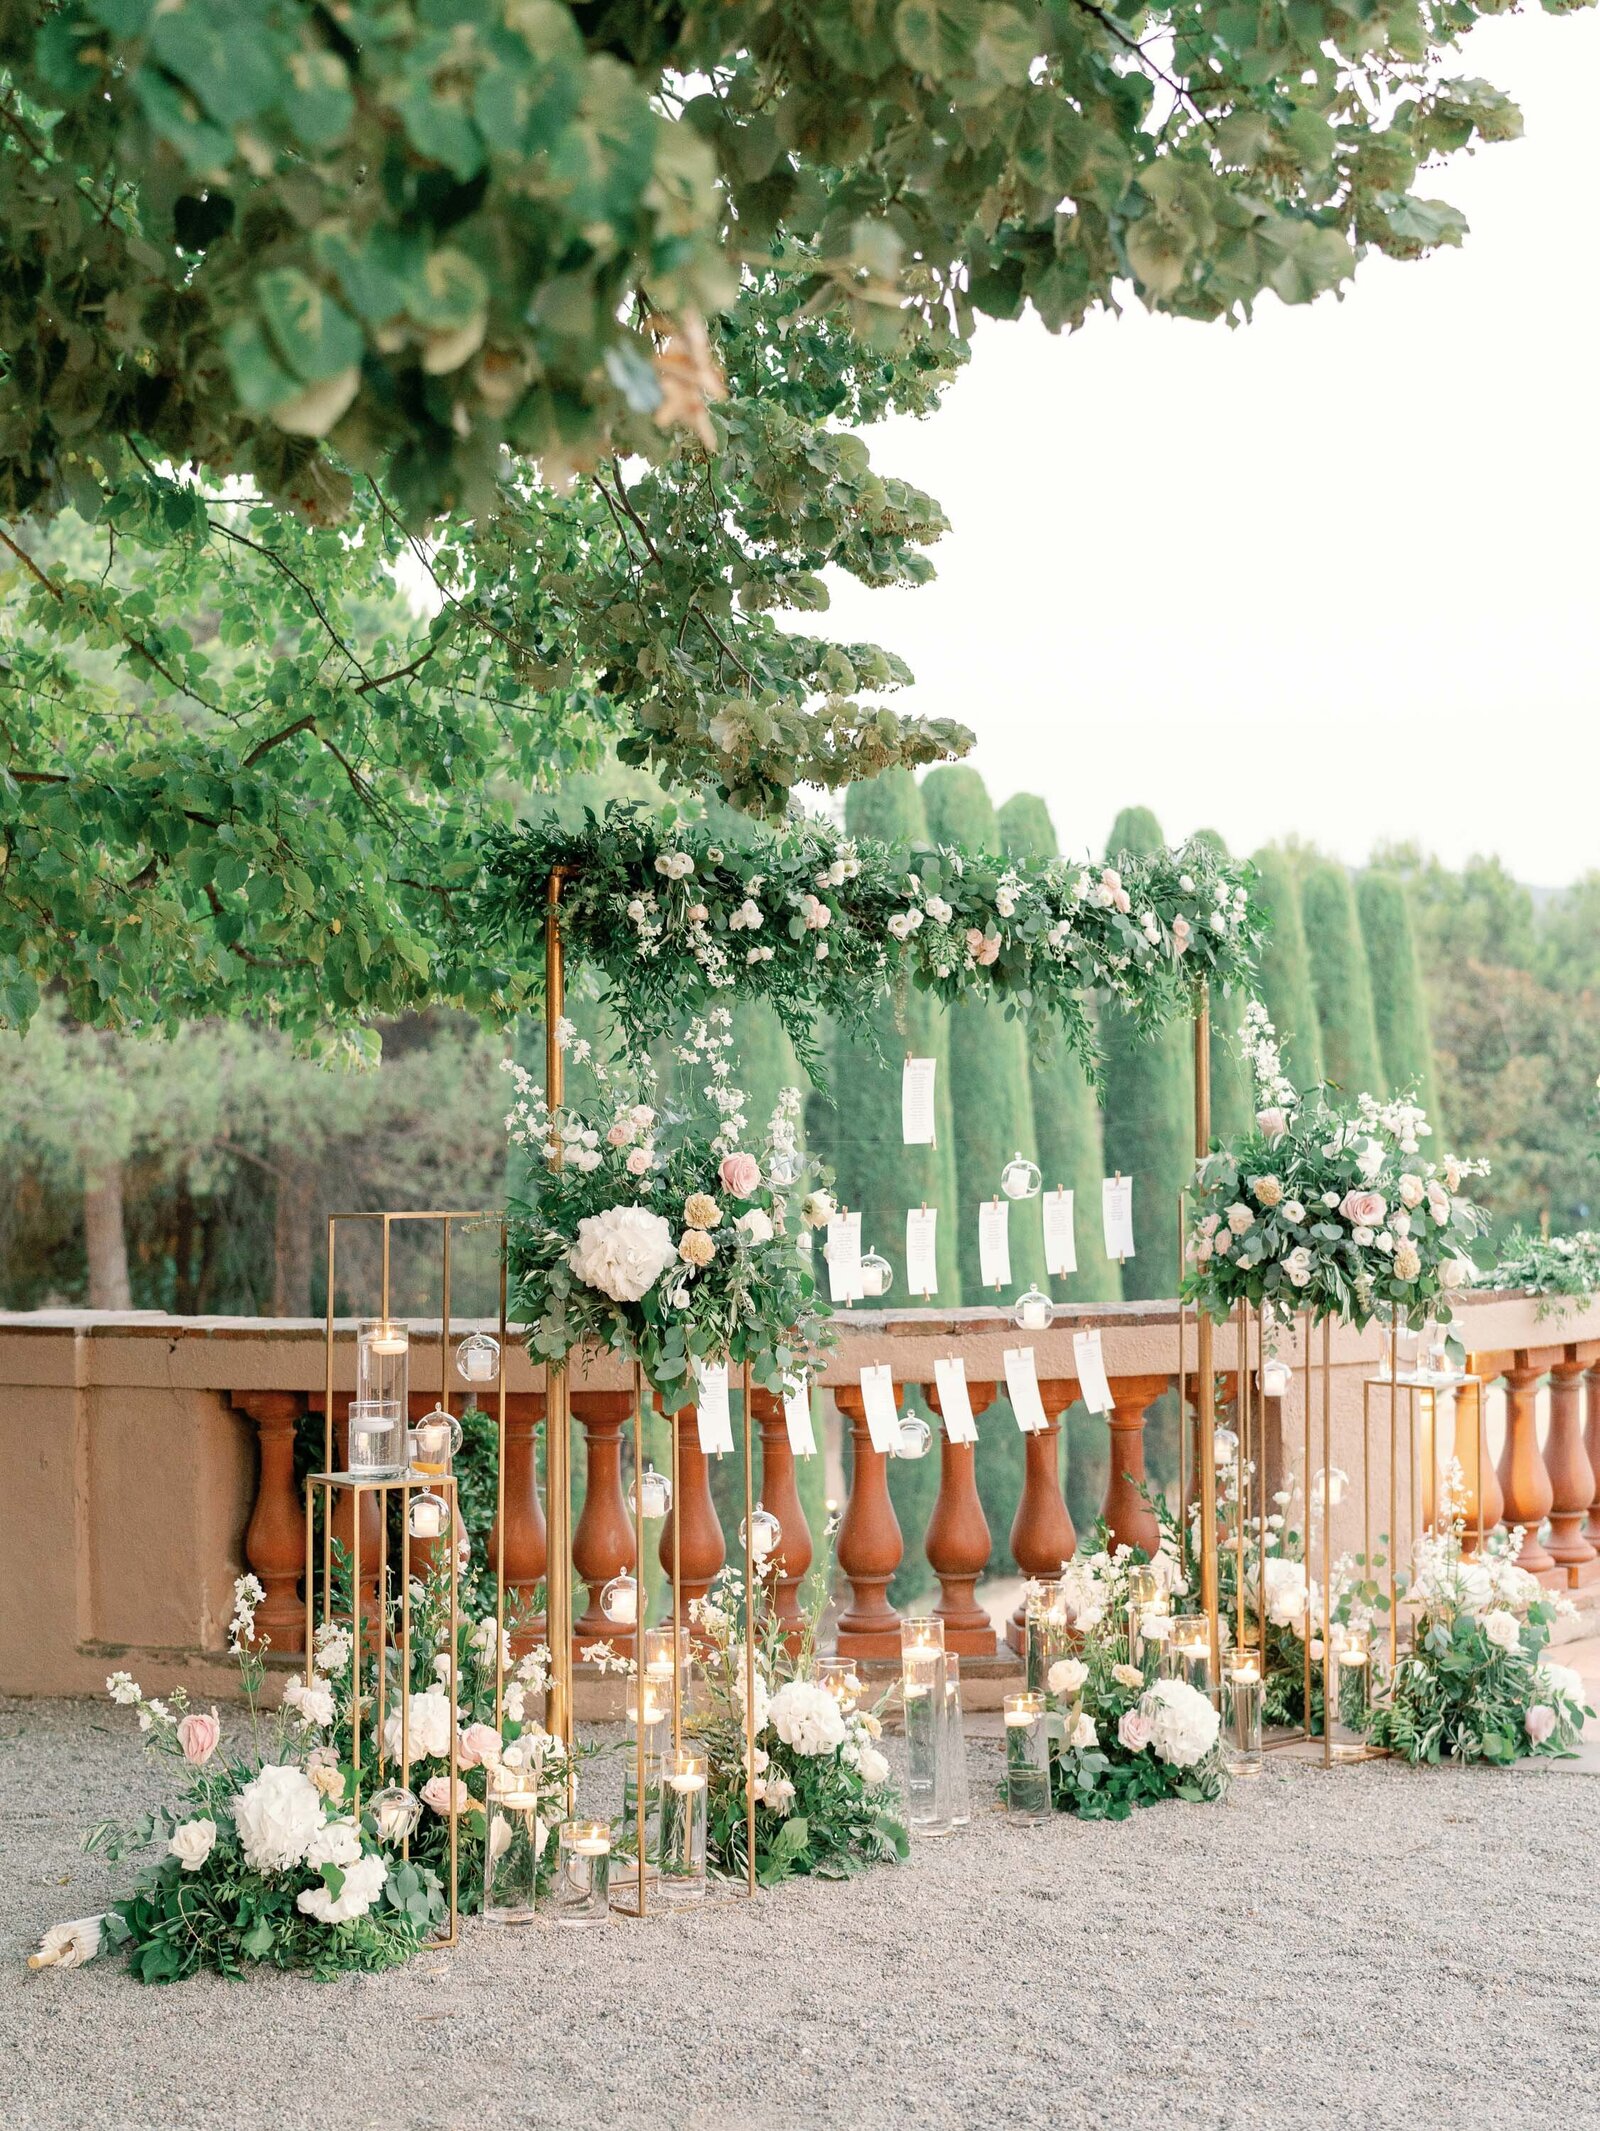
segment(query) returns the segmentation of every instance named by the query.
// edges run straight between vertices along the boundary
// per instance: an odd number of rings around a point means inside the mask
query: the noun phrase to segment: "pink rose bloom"
[[[631,1122],[626,1120],[618,1120],[607,1132],[607,1143],[614,1148],[620,1148],[631,1144],[635,1136],[635,1129]]]
[[[1231,1249],[1233,1240],[1232,1231],[1223,1229],[1215,1235],[1214,1249],[1217,1254],[1227,1255]]]
[[[1175,951],[1180,955],[1187,950],[1191,939],[1191,928],[1186,918],[1180,914],[1175,916],[1172,922],[1172,936]]]
[[[652,1157],[649,1149],[636,1147],[631,1150],[627,1156],[625,1165],[628,1173],[636,1177],[646,1174],[651,1166]]]
[[[176,1728],[177,1737],[185,1758],[196,1767],[205,1765],[216,1751],[220,1738],[220,1722],[214,1710],[211,1714],[192,1712],[180,1719]]]
[[[1286,1135],[1288,1127],[1286,1111],[1279,1107],[1270,1107],[1257,1112],[1256,1119],[1258,1127],[1268,1142],[1276,1142]]]
[[[1526,1713],[1525,1724],[1530,1741],[1537,1747],[1547,1741],[1556,1728],[1556,1716],[1554,1710],[1548,1705],[1540,1703],[1531,1706]]]
[[[459,1745],[459,1766],[464,1769],[497,1762],[501,1752],[501,1737],[492,1725],[475,1721],[462,1730]]]
[[[450,1780],[447,1774],[440,1774],[430,1779],[422,1788],[419,1795],[423,1803],[440,1816],[447,1816],[451,1810],[451,1795]],[[473,1803],[468,1787],[458,1778],[456,1788],[456,1811],[462,1811]]]
[[[965,941],[967,951],[975,957],[979,956],[985,943],[983,931],[979,928],[973,927],[966,930]]]
[[[997,961],[1002,943],[997,935],[983,938],[979,947],[974,950],[979,966],[987,967]]]
[[[1339,1211],[1353,1225],[1376,1228],[1383,1220],[1386,1210],[1386,1200],[1376,1192],[1351,1190],[1340,1203]]]
[[[1123,1714],[1118,1723],[1118,1738],[1122,1746],[1130,1752],[1140,1752],[1149,1745],[1154,1733],[1154,1721],[1136,1709],[1130,1709]]]
[[[758,1162],[751,1154],[736,1151],[724,1157],[719,1166],[718,1174],[723,1187],[736,1198],[747,1198],[759,1187],[761,1174]]]

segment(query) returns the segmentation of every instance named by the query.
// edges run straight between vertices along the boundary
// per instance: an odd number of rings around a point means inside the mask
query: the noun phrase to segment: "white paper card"
[[[794,1455],[808,1457],[816,1453],[809,1380],[803,1377],[785,1387],[784,1412],[790,1450]]]
[[[1076,1372],[1082,1400],[1090,1412],[1099,1414],[1110,1411],[1113,1403],[1098,1330],[1074,1333]]]
[[[1104,1178],[1102,1186],[1102,1204],[1105,1251],[1108,1257],[1119,1260],[1133,1257],[1135,1253],[1132,1213],[1132,1197],[1133,1181],[1131,1176]]]
[[[1037,1375],[1035,1352],[1031,1347],[1014,1350],[1005,1350],[1003,1358],[1008,1395],[1019,1428],[1025,1433],[1042,1432],[1049,1424],[1043,1407]]]
[[[1077,1272],[1074,1208],[1074,1192],[1062,1189],[1043,1193],[1042,1198],[1043,1228],[1047,1274],[1052,1277],[1061,1277]]]
[[[835,1216],[828,1221],[825,1253],[828,1265],[830,1299],[835,1302],[848,1302],[863,1298],[865,1292],[861,1272],[861,1214],[859,1210]]]
[[[908,1058],[904,1061],[902,1087],[902,1130],[904,1143],[908,1145],[932,1145],[935,1141],[935,1086],[936,1058]]]
[[[703,1453],[721,1455],[734,1449],[731,1421],[728,1363],[706,1363],[696,1360],[695,1364],[698,1441]]]
[[[907,1213],[906,1236],[907,1283],[909,1293],[925,1297],[933,1295],[937,1290],[936,1208],[911,1208]]]
[[[1009,1199],[983,1201],[979,1211],[980,1279],[984,1286],[1008,1287],[1011,1280],[1008,1227]]]
[[[865,1416],[873,1449],[887,1455],[897,1455],[900,1432],[900,1418],[897,1407],[891,1365],[883,1364],[862,1366],[860,1374]]]
[[[935,1359],[936,1384],[941,1414],[947,1438],[953,1444],[976,1443],[978,1435],[965,1374],[965,1360],[959,1356],[948,1359]]]

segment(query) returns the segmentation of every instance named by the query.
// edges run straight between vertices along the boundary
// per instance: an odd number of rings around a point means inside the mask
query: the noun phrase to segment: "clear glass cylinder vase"
[[[609,1823],[592,1821],[570,1821],[561,1825],[553,1897],[554,1917],[558,1925],[580,1928],[603,1924],[609,1919],[609,1888],[612,1846]]]
[[[952,1829],[970,1825],[971,1813],[959,1657],[947,1652],[945,1660],[945,1684],[943,1756],[946,1803]]]
[[[686,1750],[671,1750],[662,1757],[657,1848],[657,1894],[667,1904],[688,1904],[702,1900],[706,1889],[706,1853],[708,1774],[706,1758]]]
[[[1213,1684],[1209,1619],[1205,1614],[1181,1614],[1173,1617],[1170,1632],[1163,1645],[1160,1669],[1162,1677],[1177,1679],[1209,1696],[1213,1696]]]
[[[353,1475],[375,1478],[401,1477],[410,1469],[402,1406],[394,1401],[358,1398],[349,1403],[347,1429],[347,1470]]]
[[[1030,1579],[1024,1590],[1025,1680],[1029,1692],[1043,1693],[1046,1689],[1051,1666],[1068,1653],[1070,1615],[1062,1582],[1050,1579]]]
[[[948,1833],[951,1825],[945,1775],[946,1695],[946,1660],[943,1621],[936,1616],[906,1616],[902,1623],[902,1690],[908,1762],[908,1824],[913,1834],[935,1836]]]
[[[1253,1647],[1242,1646],[1229,1651],[1223,1666],[1222,1730],[1230,1773],[1237,1778],[1249,1779],[1260,1775],[1263,1765],[1263,1713],[1264,1677],[1260,1651]]]
[[[501,1926],[521,1926],[534,1922],[536,1910],[538,1868],[549,1830],[540,1818],[538,1789],[525,1783],[525,1771],[493,1771],[488,1785],[484,1921]]]
[[[360,1320],[357,1333],[356,1399],[395,1404],[403,1416],[407,1413],[409,1390],[409,1333],[405,1324],[392,1319]]]
[[[1006,1752],[1006,1807],[1008,1819],[1019,1825],[1040,1825],[1049,1818],[1050,1808],[1048,1744],[1045,1727],[1045,1698],[1041,1693],[1028,1692],[1004,1696],[1003,1709]]]
[[[1368,1752],[1367,1733],[1371,1712],[1373,1652],[1370,1628],[1335,1622],[1330,1631],[1324,1662],[1324,1720],[1327,1730],[1329,1758],[1335,1762],[1364,1759]]]

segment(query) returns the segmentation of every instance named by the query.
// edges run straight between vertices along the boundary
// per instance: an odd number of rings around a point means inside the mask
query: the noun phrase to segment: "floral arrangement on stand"
[[[831,1338],[812,1269],[811,1236],[835,1211],[819,1171],[799,1154],[799,1090],[784,1090],[763,1135],[750,1135],[741,1091],[732,1083],[730,1013],[716,1007],[690,1027],[675,1053],[691,1075],[690,1104],[677,1113],[664,1107],[649,1060],[608,1064],[563,1021],[556,1033],[570,1067],[586,1068],[594,1091],[587,1107],[569,1101],[553,1112],[526,1069],[509,1063],[517,1093],[506,1123],[512,1140],[546,1162],[560,1149],[561,1167],[539,1169],[532,1204],[513,1203],[508,1238],[510,1286],[533,1352],[556,1361],[581,1342],[610,1347],[636,1358],[669,1413],[695,1398],[695,1361],[749,1362],[759,1385],[778,1393]]]
[[[817,1679],[815,1635],[826,1586],[826,1576],[817,1578],[818,1597],[798,1638],[786,1634],[765,1579],[757,1586],[755,1713],[756,1877],[767,1886],[795,1876],[848,1878],[871,1864],[904,1861],[910,1840],[891,1783],[891,1766],[879,1746],[883,1728],[877,1710],[862,1707],[855,1692],[837,1692]],[[742,1879],[747,1868],[746,1749],[748,1719],[742,1577],[729,1567],[690,1612],[700,1646],[707,1705],[690,1726],[708,1752],[708,1856],[715,1871]]]
[[[1480,1554],[1465,1554],[1465,1521],[1458,1508],[1440,1535],[1424,1542],[1414,1566],[1407,1602],[1415,1609],[1410,1651],[1399,1659],[1387,1694],[1372,1711],[1371,1741],[1413,1763],[1479,1760],[1503,1765],[1527,1756],[1557,1757],[1572,1754],[1588,1715],[1581,1676],[1545,1656],[1553,1621],[1571,1604],[1551,1597],[1533,1576],[1515,1564],[1524,1537],[1520,1528],[1486,1537]]]
[[[534,1652],[511,1671],[496,1719],[495,1619],[462,1624],[458,1649],[448,1649],[448,1567],[436,1565],[412,1586],[410,1699],[411,1790],[398,1788],[400,1656],[397,1634],[386,1641],[386,1780],[378,1777],[376,1644],[356,1665],[348,1618],[348,1569],[337,1549],[333,1616],[316,1630],[312,1677],[291,1676],[275,1712],[262,1708],[267,1640],[254,1631],[263,1588],[252,1575],[238,1579],[230,1635],[246,1700],[247,1746],[227,1751],[218,1714],[192,1710],[181,1689],[167,1701],[147,1696],[125,1671],[106,1683],[113,1703],[135,1710],[146,1744],[184,1778],[180,1795],[129,1827],[103,1822],[88,1833],[84,1846],[115,1861],[157,1844],[161,1854],[106,1914],[52,1927],[32,1964],[76,1966],[107,1949],[124,1949],[139,1981],[168,1983],[205,1968],[234,1977],[259,1963],[325,1977],[348,1970],[378,1971],[405,1961],[445,1924],[450,1814],[458,1815],[459,1900],[464,1909],[482,1895],[486,1776],[502,1760],[521,1766],[548,1797],[539,1818],[546,1828],[561,1816],[565,1790],[562,1746],[525,1717],[525,1698],[541,1690],[547,1653]],[[359,1699],[364,1786],[359,1811],[355,1807],[355,1723]],[[451,1727],[458,1729],[458,1795],[450,1797]]]
[[[544,922],[547,878],[562,869],[561,929],[569,954],[606,972],[616,1010],[640,1037],[665,1034],[683,1013],[686,967],[699,987],[770,1002],[815,1078],[817,1018],[823,1014],[862,1028],[881,994],[902,978],[949,1001],[978,989],[1048,1011],[1093,1076],[1100,1063],[1092,1025],[1081,1000],[1086,990],[1109,992],[1153,1025],[1189,1008],[1192,980],[1205,977],[1228,989],[1245,983],[1261,928],[1248,896],[1249,868],[1224,859],[1204,840],[1154,854],[1124,854],[1112,865],[1016,861],[993,854],[921,845],[903,848],[849,837],[825,821],[796,816],[776,829],[746,824],[735,847],[702,825],[665,826],[640,806],[615,804],[574,831],[551,819],[491,834],[475,923],[491,939],[535,935]],[[1044,1036],[1047,1014],[1033,1013],[1029,1026]]]
[[[1218,1711],[1207,1694],[1178,1677],[1154,1676],[1171,1624],[1171,1601],[1187,1592],[1187,1583],[1176,1532],[1165,1517],[1156,1554],[1123,1545],[1112,1549],[1104,1521],[1095,1528],[1092,1550],[1080,1552],[1062,1571],[1063,1597],[1072,1611],[1076,1653],[1055,1660],[1046,1676],[1046,1726],[1051,1745],[1051,1790],[1054,1807],[1084,1819],[1126,1820],[1134,1809],[1172,1799],[1207,1803],[1222,1798],[1228,1782]],[[1144,1565],[1154,1570],[1160,1596],[1141,1616],[1142,1663],[1130,1662],[1128,1627],[1132,1597],[1130,1571]]]
[[[1302,1097],[1284,1075],[1273,1027],[1259,1003],[1252,1000],[1240,1033],[1260,1104],[1252,1127],[1197,1162],[1186,1249],[1183,1297],[1221,1322],[1240,1304],[1275,1303],[1284,1318],[1298,1310],[1363,1326],[1380,1312],[1393,1312],[1407,1324],[1450,1319],[1450,1295],[1477,1276],[1466,1248],[1488,1225],[1482,1211],[1460,1191],[1465,1179],[1486,1173],[1486,1163],[1424,1156],[1420,1145],[1433,1132],[1424,1112],[1411,1101],[1380,1103],[1365,1093],[1348,1105],[1336,1104],[1325,1087]]]

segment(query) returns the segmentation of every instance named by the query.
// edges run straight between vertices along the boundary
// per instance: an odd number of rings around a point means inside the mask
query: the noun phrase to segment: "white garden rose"
[[[804,1756],[811,1757],[830,1752],[842,1744],[845,1738],[845,1719],[837,1701],[826,1689],[810,1681],[792,1680],[781,1687],[771,1699],[767,1717],[778,1738]]]
[[[1086,1713],[1080,1711],[1074,1723],[1069,1742],[1072,1748],[1080,1750],[1093,1749],[1098,1743],[1096,1721]]]
[[[1141,1698],[1140,1711],[1152,1724],[1151,1746],[1158,1759],[1176,1768],[1193,1767],[1211,1751],[1220,1730],[1220,1716],[1208,1696],[1181,1680],[1169,1679],[1155,1682]]]
[[[331,1682],[315,1675],[309,1683],[298,1677],[292,1678],[285,1686],[282,1705],[307,1725],[323,1729],[332,1725],[335,1714],[335,1700]]]
[[[453,1726],[452,1706],[449,1696],[439,1688],[410,1694],[408,1742],[411,1761],[429,1758],[448,1758]],[[402,1749],[401,1711],[395,1707],[387,1713],[384,1729],[385,1750],[391,1759],[399,1759]]]
[[[637,1302],[676,1259],[677,1247],[668,1223],[660,1214],[638,1206],[617,1206],[579,1221],[576,1239],[568,1252],[568,1265],[581,1281],[619,1302]]]
[[[864,1783],[870,1787],[876,1787],[887,1781],[890,1775],[890,1765],[886,1757],[874,1747],[863,1747],[860,1752],[859,1771]]]
[[[1081,1660],[1068,1658],[1056,1661],[1049,1669],[1046,1682],[1050,1692],[1063,1696],[1077,1695],[1088,1679],[1088,1667]]]
[[[774,1233],[772,1219],[763,1209],[754,1208],[737,1217],[734,1226],[748,1246],[758,1247],[771,1241]]]
[[[214,1820],[202,1817],[183,1822],[175,1828],[167,1846],[168,1854],[179,1859],[185,1872],[196,1872],[202,1867],[215,1845],[218,1831]]]
[[[1515,1614],[1500,1606],[1484,1616],[1482,1624],[1486,1638],[1495,1647],[1506,1652],[1516,1651],[1520,1643],[1520,1625]]]
[[[328,1925],[339,1924],[365,1915],[381,1892],[388,1875],[385,1859],[375,1854],[360,1857],[345,1871],[340,1895],[334,1898],[325,1886],[304,1889],[297,1898],[297,1907],[302,1912]]]
[[[267,1763],[238,1793],[232,1812],[246,1863],[255,1871],[266,1873],[287,1870],[301,1863],[323,1824],[322,1796],[302,1768]]]
[[[1274,1625],[1302,1630],[1307,1604],[1307,1587],[1304,1567],[1301,1563],[1271,1555],[1264,1563],[1266,1612],[1269,1620]]]
[[[1559,1699],[1567,1701],[1580,1708],[1585,1705],[1586,1697],[1582,1676],[1574,1669],[1545,1659],[1538,1667],[1536,1677],[1539,1690],[1546,1699]]]

